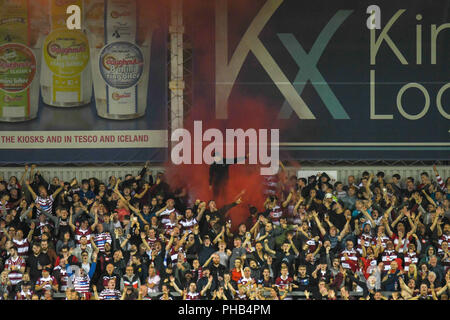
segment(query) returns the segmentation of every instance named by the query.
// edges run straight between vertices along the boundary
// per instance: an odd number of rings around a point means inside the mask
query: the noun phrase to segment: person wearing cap
[[[51,270],[51,268],[46,267],[42,269],[42,273],[41,277],[37,280],[35,287],[35,291],[37,292],[41,292],[42,295],[45,290],[54,290],[56,293],[58,290],[58,283],[55,277],[50,274]]]

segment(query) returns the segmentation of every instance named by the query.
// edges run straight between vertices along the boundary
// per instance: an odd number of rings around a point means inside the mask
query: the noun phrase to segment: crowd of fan
[[[365,171],[358,179],[351,175],[345,182],[333,181],[325,172],[305,179],[283,172],[265,179],[267,196],[265,203],[248,207],[248,219],[234,229],[230,214],[235,206],[244,207],[241,197],[218,209],[214,200],[198,200],[185,189],[173,190],[161,171],[153,176],[147,163],[138,176],[128,175],[122,180],[113,176],[103,183],[95,178],[64,182],[55,177],[48,183],[34,165],[26,168],[22,177],[0,177],[0,298],[9,300],[50,299],[60,296],[68,300],[113,299],[131,300],[170,299],[258,300],[293,299],[296,292],[306,299],[323,300],[347,299],[387,300],[447,300],[450,290],[450,256],[448,245],[450,234],[450,177],[443,181],[435,166],[432,178],[425,171],[416,182],[412,176],[402,180],[398,174],[386,178],[382,171],[374,175]]]

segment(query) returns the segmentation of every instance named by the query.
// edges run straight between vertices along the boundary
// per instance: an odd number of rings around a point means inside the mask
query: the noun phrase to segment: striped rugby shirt
[[[187,292],[186,296],[186,300],[200,300],[200,294],[197,292],[191,293],[193,292]]]
[[[45,290],[50,290],[52,289],[52,285],[56,285],[57,283],[57,281],[55,277],[50,275],[47,278],[41,277],[37,280],[36,285],[40,286],[44,284],[46,282],[50,282],[48,285],[48,283],[44,285],[42,289]]]
[[[59,265],[55,267],[53,271],[55,275],[55,271],[59,271],[58,281],[60,286],[59,291],[61,292],[65,292],[67,288],[68,284],[69,277],[67,271],[65,267],[62,267]]]
[[[394,250],[386,250],[388,249],[384,250],[381,256],[381,259],[384,264],[384,271],[389,271],[391,268],[390,263],[398,258],[398,253]]]
[[[43,198],[39,196],[36,197],[35,202],[35,203],[40,205],[41,208],[37,208],[37,215],[39,216],[42,212],[43,211],[47,212],[48,214],[52,214],[52,209],[54,200],[52,195],[48,196],[50,197],[44,198]]]
[[[11,257],[5,261],[5,269],[10,270],[9,275],[8,273],[9,281],[10,279],[12,285],[15,285],[19,283],[22,279],[23,274],[19,271],[21,267],[25,267],[26,265],[25,260],[21,257],[19,256],[15,258]],[[17,268],[14,271],[11,269],[14,265]]]
[[[105,252],[105,244],[108,242],[110,244],[112,243],[112,239],[111,235],[107,232],[102,232],[104,233],[96,234],[94,237],[94,241],[100,252]]]
[[[196,219],[194,218],[189,219],[191,220],[182,219],[179,223],[182,227],[182,232],[183,234],[187,232],[190,233],[191,233],[193,229],[198,223]]]
[[[92,230],[89,226],[88,228],[84,230],[79,227],[78,226],[75,230],[75,239],[78,246],[80,244],[80,240],[82,236],[86,236],[88,243],[89,247],[90,245],[90,239],[92,235]]]
[[[273,225],[280,225],[280,220],[282,217],[284,212],[282,208],[278,205],[277,205],[271,209],[269,215],[270,218]]]
[[[17,247],[19,256],[27,260],[29,248],[29,243],[27,238],[24,239],[20,240],[14,239],[12,240],[15,246]]]
[[[85,277],[75,277],[73,281],[74,290],[80,293],[87,293],[89,292],[90,278],[87,276],[83,276]]]
[[[357,251],[353,248],[349,250],[347,248],[340,253],[340,258],[342,267],[346,269],[351,269],[354,273],[356,270],[358,265],[357,263],[359,255]],[[345,254],[348,256],[348,260],[346,259]]]
[[[119,290],[113,289],[109,289],[107,288],[103,290],[102,291],[99,295],[99,299],[102,300],[116,300],[120,299],[121,295],[121,293]]]
[[[161,221],[162,225],[163,224],[165,232],[167,235],[171,235],[170,234],[175,227],[177,226],[177,221],[173,222],[169,219],[167,218],[163,218]]]
[[[404,256],[404,270],[407,271],[409,270],[409,265],[412,264],[417,264],[419,260],[416,252],[407,252]]]

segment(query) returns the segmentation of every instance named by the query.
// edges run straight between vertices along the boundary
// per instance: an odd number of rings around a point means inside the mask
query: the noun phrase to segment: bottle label
[[[25,117],[30,114],[29,95],[29,88],[35,77],[37,68],[36,58],[32,50],[23,44],[13,43],[1,45],[0,48],[0,117]]]
[[[99,57],[99,66],[101,75],[107,86],[106,87],[108,113],[121,115],[137,113],[137,86],[143,74],[144,60],[143,54],[140,48],[134,44],[129,42],[112,42],[104,47],[101,51]]]
[[[29,44],[29,33],[28,0],[0,0],[0,44],[9,43],[16,43]]]
[[[51,83],[52,89],[52,100],[58,102],[81,102],[82,98],[82,83],[81,75],[88,65],[90,56],[89,51],[89,46],[87,38],[82,32],[74,30],[55,30],[46,39],[44,43],[44,58],[47,66],[52,74],[52,79]]]
[[[143,54],[140,48],[135,44],[136,40],[137,20],[137,8],[135,0],[106,0],[104,3],[105,25],[105,46],[101,49],[99,57],[99,63],[100,73],[106,84],[107,114],[126,115],[134,114],[138,112],[138,84],[143,74],[144,60]]]
[[[29,11],[29,4],[28,0],[0,0],[0,102],[0,118],[24,118],[30,116],[30,99],[29,88],[36,74],[36,58],[33,52],[27,46],[30,40]]]
[[[136,42],[136,31],[137,29],[136,20],[137,9],[134,1],[124,0],[110,0],[105,2],[106,26],[106,43],[109,43],[113,41],[119,41]]]

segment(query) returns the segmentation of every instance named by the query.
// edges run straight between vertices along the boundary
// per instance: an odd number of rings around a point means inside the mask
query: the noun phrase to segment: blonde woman
[[[407,280],[414,279],[416,282],[417,280],[418,273],[417,269],[417,265],[413,263],[414,264],[410,264],[406,274],[406,278]]]
[[[11,290],[12,285],[10,280],[9,279],[8,274],[8,270],[4,270],[0,275],[0,300],[7,300]]]

